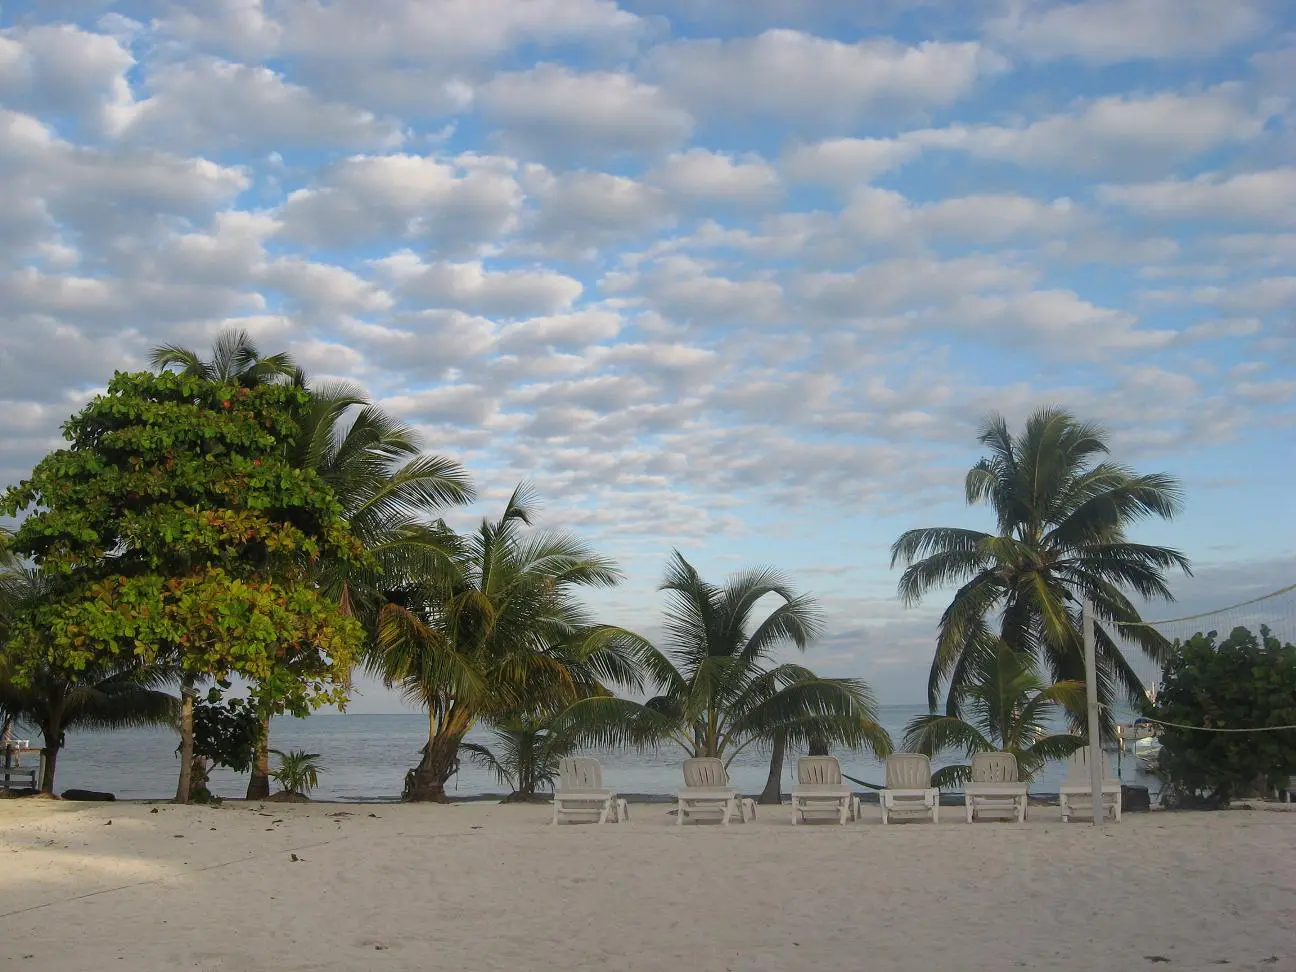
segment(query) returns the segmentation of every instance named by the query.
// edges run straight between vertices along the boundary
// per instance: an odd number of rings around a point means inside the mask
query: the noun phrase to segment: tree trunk
[[[267,716],[261,721],[253,764],[245,798],[249,800],[263,800],[270,795],[269,766],[269,749],[268,744],[271,719]]]
[[[180,771],[175,800],[177,804],[188,804],[190,800],[190,789],[192,774],[192,765],[194,757],[194,701],[197,694],[194,685],[194,678],[187,674],[183,678],[181,692],[181,709],[180,730],[181,738]]]
[[[786,746],[786,736],[780,732],[775,735],[771,757],[769,773],[765,787],[758,799],[758,803],[764,805],[774,805],[781,804],[781,777]]]
[[[808,755],[813,756],[826,756],[830,755],[827,742],[824,738],[816,735],[810,737],[809,744]]]
[[[447,731],[447,725],[437,726],[435,717],[429,716],[429,738],[418,766],[407,773],[402,800],[412,802],[429,802],[446,803],[445,784],[454,773],[457,766],[459,747],[467,730],[466,724],[460,731]],[[466,720],[455,718],[454,722],[458,723]]]
[[[53,795],[57,759],[61,748],[57,735],[55,735],[52,742],[48,736],[45,741],[42,778],[40,784],[40,793],[48,795]]]

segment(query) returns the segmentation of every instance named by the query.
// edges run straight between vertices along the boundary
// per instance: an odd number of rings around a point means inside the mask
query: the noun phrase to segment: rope
[[[1226,728],[1203,726],[1197,726],[1175,723],[1144,716],[1139,718],[1145,721],[1176,728],[1199,731],[1226,733],[1237,733],[1296,730],[1296,725],[1291,725],[1268,727],[1244,728]]]
[[[1150,621],[1128,622],[1115,622],[1122,627],[1134,627],[1138,626],[1149,627],[1194,620],[1252,605],[1296,590],[1296,583],[1259,597],[1230,606],[1183,617]]]

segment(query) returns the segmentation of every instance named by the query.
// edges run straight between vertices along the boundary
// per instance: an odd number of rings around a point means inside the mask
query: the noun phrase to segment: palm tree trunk
[[[459,713],[452,713],[439,725],[435,715],[429,714],[429,739],[423,750],[423,755],[418,765],[407,774],[402,800],[412,802],[429,802],[446,803],[445,784],[454,773],[457,766],[459,747],[468,730],[470,721]]]
[[[184,674],[181,691],[181,708],[180,731],[181,739],[180,770],[175,802],[179,804],[188,804],[190,800],[190,790],[194,752],[194,702],[196,695],[193,675]]]
[[[246,800],[262,800],[270,796],[269,769],[269,749],[268,744],[271,719],[267,716],[262,719],[259,729],[255,755],[245,796]]]
[[[827,740],[820,736],[814,735],[809,738],[808,756],[826,756],[830,755]]]
[[[781,777],[786,746],[786,737],[784,733],[780,732],[775,735],[771,757],[769,773],[765,787],[758,799],[758,803],[764,805],[774,805],[781,804]]]
[[[63,730],[62,705],[48,707],[40,727],[44,745],[42,754],[43,762],[40,785],[40,793],[53,796],[57,760],[63,745]]]

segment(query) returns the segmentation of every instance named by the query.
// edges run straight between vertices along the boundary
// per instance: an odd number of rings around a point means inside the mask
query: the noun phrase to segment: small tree
[[[1271,728],[1296,725],[1296,645],[1282,643],[1262,625],[1259,638],[1245,627],[1236,627],[1224,641],[1217,641],[1217,632],[1198,633],[1186,642],[1175,644],[1157,699],[1153,716],[1163,722],[1161,767],[1172,795],[1191,798],[1204,794],[1210,805],[1224,805],[1233,797],[1259,792],[1266,793],[1296,775],[1296,730]],[[1213,731],[1209,730],[1266,730],[1262,731]]]
[[[314,471],[295,468],[287,457],[310,397],[306,390],[288,385],[243,386],[191,375],[118,373],[108,388],[63,427],[69,446],[44,458],[27,481],[7,491],[0,506],[5,516],[30,512],[14,535],[13,551],[34,559],[59,580],[51,597],[16,616],[7,643],[18,683],[46,664],[72,671],[120,659],[174,664],[182,672],[181,765],[176,801],[188,802],[193,758],[193,705],[198,681],[238,673],[296,714],[319,704],[345,701],[345,683],[364,632],[312,579],[320,559],[355,560],[363,555],[332,492]]]
[[[523,802],[535,799],[540,788],[552,789],[559,772],[559,761],[576,749],[576,739],[552,732],[543,720],[525,716],[516,716],[501,720],[492,727],[494,749],[474,743],[460,743],[460,752],[467,754],[470,760],[491,771],[499,782],[510,787],[512,791],[504,802]]]
[[[276,749],[269,750],[279,757],[280,765],[268,775],[279,783],[286,794],[305,797],[319,784],[318,776],[321,770],[319,762],[320,754],[299,750],[293,750],[286,752]]]
[[[227,680],[210,689],[206,698],[195,700],[193,716],[194,732],[194,748],[190,785],[190,799],[209,803],[213,798],[208,788],[210,773],[215,766],[223,766],[241,773],[249,770],[255,757],[260,731],[260,721],[257,708],[252,700],[244,698],[223,699],[223,691],[231,686]]]

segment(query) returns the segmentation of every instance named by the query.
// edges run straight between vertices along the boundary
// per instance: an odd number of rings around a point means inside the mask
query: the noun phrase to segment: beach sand
[[[0,969],[50,972],[200,970],[598,970],[928,969],[973,970],[1216,969],[1296,971],[1296,814],[1238,810],[1219,813],[1127,815],[1120,825],[1060,824],[1055,808],[1034,808],[1027,824],[963,823],[960,810],[947,809],[948,822],[881,826],[874,807],[857,824],[790,826],[788,808],[764,808],[752,824],[675,826],[664,805],[635,805],[628,825],[548,825],[548,807],[476,803],[447,806],[227,804],[210,808],[17,800],[0,802]]]

